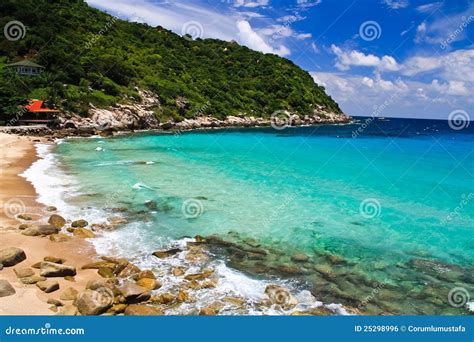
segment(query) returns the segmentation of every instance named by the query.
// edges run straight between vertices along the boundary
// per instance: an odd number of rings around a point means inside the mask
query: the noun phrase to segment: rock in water
[[[0,280],[0,297],[4,297],[13,295],[17,292],[15,290],[8,281],[4,280]]]
[[[99,315],[105,312],[112,307],[114,298],[113,293],[110,289],[103,288],[99,291],[91,290],[86,290],[78,295],[76,302],[77,307],[79,311],[82,315]]]
[[[298,302],[294,296],[286,289],[278,285],[268,285],[265,290],[265,294],[267,294],[267,295],[272,303],[272,304],[276,304],[284,306],[293,306],[298,304]]]
[[[82,219],[74,221],[70,225],[74,228],[83,228],[87,226],[88,226],[88,222],[85,220]]]
[[[0,262],[4,267],[8,267],[13,266],[25,260],[26,256],[25,252],[21,249],[14,247],[11,247],[0,250]]]
[[[62,228],[66,224],[66,220],[61,216],[56,214],[52,214],[54,215],[51,215],[48,221],[48,223],[58,229]]]
[[[57,281],[47,280],[45,281],[41,281],[36,283],[36,286],[46,293],[50,293],[55,291],[59,289],[59,284]]]
[[[149,278],[142,278],[137,281],[137,285],[146,289],[150,290],[154,290],[158,289],[162,286],[160,282],[158,280]]]
[[[76,275],[76,271],[75,267],[49,262],[41,262],[40,267],[40,275],[46,277],[57,277],[74,276]]]
[[[163,315],[163,311],[158,307],[155,307],[147,305],[146,305],[133,304],[128,306],[125,310],[125,315],[128,316],[152,316]]]
[[[307,255],[301,252],[297,252],[292,255],[291,259],[296,262],[305,262],[309,261],[310,257]]]
[[[159,258],[166,258],[174,255],[178,253],[182,252],[182,250],[178,248],[174,248],[169,250],[163,251],[157,251],[153,253],[153,255]]]

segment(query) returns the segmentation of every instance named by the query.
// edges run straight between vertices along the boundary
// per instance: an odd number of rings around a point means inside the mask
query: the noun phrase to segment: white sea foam
[[[211,260],[208,265],[214,269],[219,281],[218,287],[190,292],[198,301],[192,305],[185,304],[169,314],[183,314],[196,307],[203,306],[213,301],[231,296],[246,298],[246,314],[257,315],[265,314],[274,315],[288,314],[296,310],[306,310],[322,306],[322,302],[317,301],[308,291],[300,291],[290,282],[278,280],[256,280],[235,269],[230,268],[221,260]],[[171,268],[178,266],[186,267],[188,273],[200,272],[202,267],[191,264],[185,257],[187,252],[179,253],[173,257],[164,259],[159,259],[153,256],[153,252],[159,249],[175,246],[185,249],[187,242],[195,240],[186,238],[177,241],[155,234],[149,234],[154,228],[142,222],[133,222],[122,228],[111,232],[99,233],[97,238],[91,240],[99,254],[125,257],[133,262],[142,269],[152,269],[159,275],[164,285],[159,291],[163,292],[179,286],[183,279],[171,275]],[[69,204],[69,200],[81,195],[79,183],[61,168],[57,156],[51,151],[55,146],[44,144],[37,144],[36,148],[39,159],[21,175],[32,183],[38,195],[38,201],[46,205],[53,205],[57,207],[59,212],[67,218],[84,218],[91,222],[97,223],[104,222],[106,216],[102,210]],[[270,307],[263,310],[256,304],[266,298],[265,289],[268,284],[278,284],[290,289],[296,296],[300,304],[291,310],[285,311],[279,307]],[[339,314],[348,314],[340,304],[332,304],[326,307]],[[243,313],[230,308],[222,309],[222,314],[234,315]],[[135,183],[134,189],[150,188],[142,183]],[[62,140],[56,143],[61,144]]]

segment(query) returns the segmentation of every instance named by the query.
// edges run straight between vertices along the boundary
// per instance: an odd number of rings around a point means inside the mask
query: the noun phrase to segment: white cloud
[[[234,6],[237,7],[247,7],[251,8],[260,7],[264,7],[268,5],[270,1],[266,0],[258,0],[254,1],[240,0],[234,0]]]
[[[384,79],[377,72],[372,76],[349,75],[341,73],[319,72],[311,72],[315,82],[325,87],[327,92],[341,105],[342,110],[351,115],[371,116],[375,109],[383,105],[383,112],[376,111],[379,116],[394,116],[428,118],[441,118],[446,119],[451,111],[458,108],[472,108],[474,102],[469,95],[473,91],[468,89],[467,84],[462,82],[441,82],[437,80],[427,83],[409,80],[403,80],[399,77],[392,80]]]
[[[407,0],[383,0],[383,3],[392,9],[400,9],[405,8],[409,6],[409,1]]]
[[[399,69],[399,65],[393,57],[387,55],[380,58],[372,54],[365,54],[362,52],[356,50],[346,51],[339,47],[333,44],[331,47],[331,51],[337,56],[335,66],[340,70],[349,70],[353,66],[375,67],[381,70],[395,71]]]
[[[429,13],[429,18],[435,18],[429,21],[426,20],[418,25],[415,40],[416,43],[436,44],[442,44],[446,45],[443,49],[448,45],[454,42],[464,40],[468,38],[467,34],[468,26],[474,24],[474,2],[472,2],[466,10],[460,13],[448,15],[444,14],[434,17],[432,13]],[[443,4],[437,3],[417,7],[417,9],[423,11],[432,11]]]
[[[89,5],[105,10],[112,14],[128,19],[147,23],[153,26],[159,25],[180,34],[185,24],[194,21],[198,23],[202,26],[201,38],[216,38],[228,41],[234,40],[252,49],[266,53],[273,53],[283,56],[287,56],[292,52],[284,45],[274,46],[264,41],[255,30],[253,30],[249,22],[241,18],[250,17],[257,17],[259,13],[249,12],[225,13],[190,2],[175,1],[171,2],[155,3],[148,0],[117,0],[112,2],[107,0],[87,0]],[[252,3],[264,6],[268,4],[269,0],[245,1],[235,1],[236,6],[241,7],[255,7]],[[291,28],[288,29],[292,32]]]
[[[417,8],[416,6],[416,10],[421,13],[427,13],[435,11],[442,7],[443,3],[441,2],[433,2],[435,3],[430,3],[418,6]]]
[[[301,8],[307,8],[319,5],[322,1],[323,0],[297,0],[297,6]]]
[[[243,44],[247,46],[252,49],[266,53],[272,53],[277,54],[281,56],[286,56],[290,54],[290,50],[286,46],[282,45],[279,48],[275,49],[271,46],[256,32],[252,28],[249,22],[244,20],[239,20],[237,23],[239,41]]]

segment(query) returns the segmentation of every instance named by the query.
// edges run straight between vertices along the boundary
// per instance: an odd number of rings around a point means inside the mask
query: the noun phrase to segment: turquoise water
[[[370,313],[461,313],[447,303],[449,288],[461,285],[472,292],[474,252],[474,161],[473,128],[454,131],[445,122],[393,119],[372,123],[361,133],[353,134],[360,125],[328,126],[294,128],[278,131],[271,128],[170,134],[140,134],[104,139],[72,139],[60,144],[56,150],[64,167],[80,183],[79,192],[90,195],[80,198],[92,207],[107,209],[127,206],[131,222],[141,222],[139,234],[151,243],[156,236],[177,239],[187,236],[215,234],[239,243],[254,241],[271,251],[264,261],[235,259],[225,251],[220,251],[230,265],[257,277],[263,277],[257,267],[267,267],[277,276],[297,279],[317,296],[357,307]],[[295,252],[305,253],[312,259],[303,263],[290,259]],[[386,296],[373,296],[372,290],[381,286]],[[295,272],[281,271],[281,265],[297,268]],[[407,298],[407,291],[413,294],[412,299]]]

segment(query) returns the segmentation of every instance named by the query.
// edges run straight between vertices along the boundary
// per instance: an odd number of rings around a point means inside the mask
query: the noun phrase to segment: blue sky
[[[179,34],[189,33],[194,37],[234,40],[253,49],[268,53],[274,53],[290,59],[310,73],[318,84],[325,86],[327,91],[341,106],[344,111],[351,115],[372,115],[429,118],[447,118],[452,111],[465,110],[472,118],[474,111],[474,1],[464,0],[439,1],[427,0],[245,0],[178,0],[174,1],[146,0],[86,0],[90,5],[131,21],[146,22],[151,25],[160,25]]]

